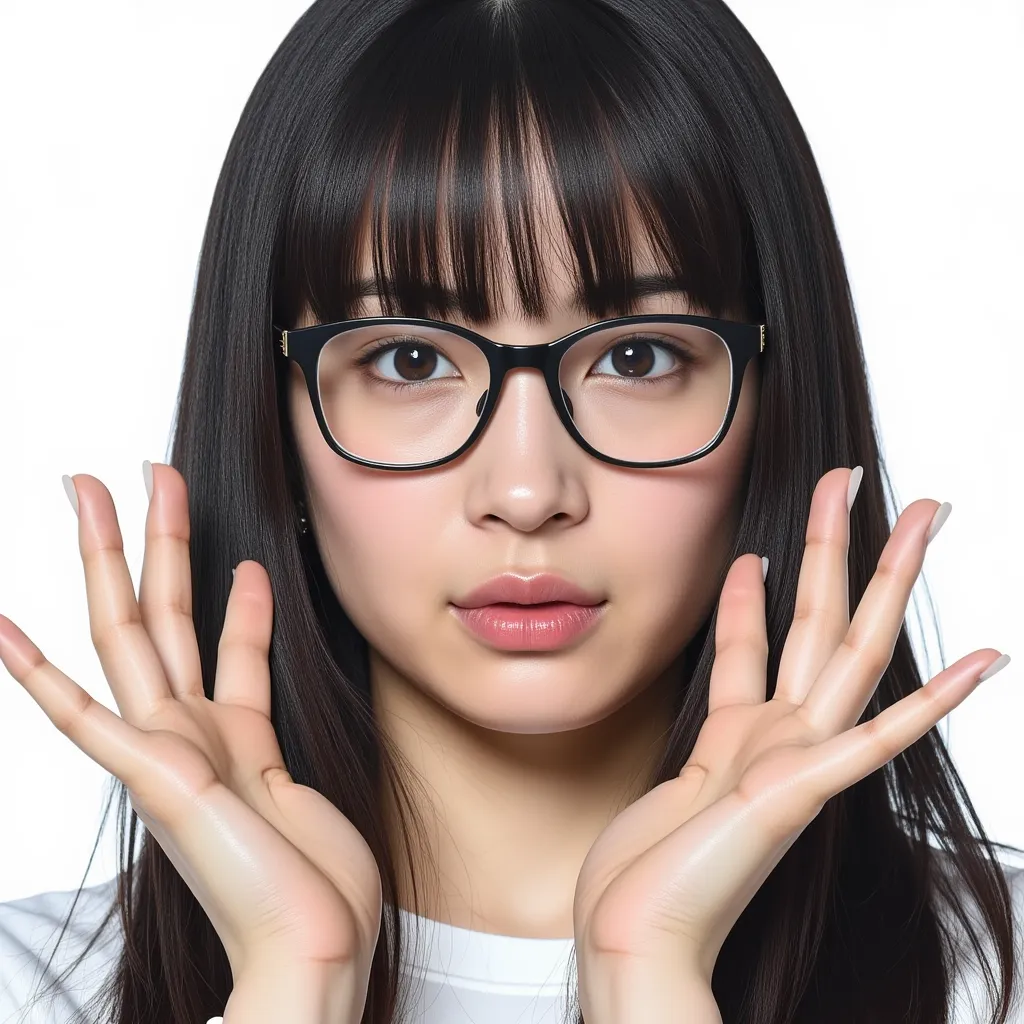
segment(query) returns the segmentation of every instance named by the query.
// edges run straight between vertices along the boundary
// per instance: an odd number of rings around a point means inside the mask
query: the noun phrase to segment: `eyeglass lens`
[[[408,465],[442,459],[460,449],[476,427],[490,383],[489,363],[481,350],[469,340],[444,329],[403,324],[381,324],[347,329],[332,337],[322,349],[317,370],[319,395],[328,429],[340,447],[357,458],[388,465]],[[714,439],[723,424],[731,391],[731,354],[722,337],[704,327],[668,322],[613,325],[586,335],[564,352],[558,380],[576,429],[593,448],[610,457],[633,462],[668,461],[690,455]]]

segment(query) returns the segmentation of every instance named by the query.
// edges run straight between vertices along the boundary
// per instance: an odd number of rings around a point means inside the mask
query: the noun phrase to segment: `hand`
[[[238,565],[229,595],[219,647],[213,700],[205,697],[191,605],[190,531],[186,482],[172,466],[155,463],[138,603],[124,557],[122,538],[110,494],[99,480],[83,473],[74,477],[79,503],[79,545],[84,564],[92,639],[121,716],[106,708],[51,663],[17,626],[0,615],[0,660],[63,734],[127,786],[133,807],[201,904],[224,945],[235,980],[273,962],[294,974],[343,968],[367,982],[382,911],[381,880],[373,854],[355,827],[321,794],[290,779],[271,721],[269,653],[274,603],[268,573],[259,563],[247,559]],[[365,1001],[365,983],[354,996]],[[360,1001],[351,1020],[360,1019]]]
[[[733,562],[721,592],[715,634],[716,655],[710,681],[708,713],[691,755],[678,777],[660,784],[619,814],[597,839],[583,863],[575,892],[574,919],[582,1003],[606,983],[609,971],[646,979],[671,971],[709,982],[720,948],[740,914],[791,845],[831,797],[876,770],[923,735],[966,698],[1000,653],[990,648],[972,652],[869,721],[857,725],[890,660],[926,550],[926,535],[939,503],[922,499],[910,504],[899,517],[851,624],[848,611],[849,469],[832,470],[819,480],[812,499],[793,622],[783,649],[775,694],[766,701],[767,644],[761,559],[748,553]]]

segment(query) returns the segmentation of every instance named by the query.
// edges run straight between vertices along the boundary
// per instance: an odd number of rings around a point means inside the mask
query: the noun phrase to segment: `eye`
[[[681,361],[685,361],[685,354],[666,342],[660,342],[638,337],[631,339],[619,341],[595,364],[594,372],[604,375],[619,375],[629,378],[641,378],[669,373],[676,368]]]
[[[405,383],[419,382],[440,377],[458,377],[459,373],[454,364],[429,344],[416,339],[400,340],[391,339],[382,343],[359,359],[361,366],[371,362],[384,379]],[[443,372],[434,375],[439,368]]]

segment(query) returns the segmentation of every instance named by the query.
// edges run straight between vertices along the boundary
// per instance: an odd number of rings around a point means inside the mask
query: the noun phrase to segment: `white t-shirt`
[[[576,978],[572,939],[534,939],[477,932],[418,917],[402,909],[403,936],[409,944],[407,967],[413,990],[411,1024],[558,1024],[565,1019],[570,980],[574,991]],[[35,987],[75,892],[49,892],[0,905],[0,1024],[63,1024],[98,989],[118,952],[120,924],[116,913],[102,938],[64,984],[67,994],[35,1004],[29,1016],[19,1014]],[[50,970],[61,971],[80,951],[114,899],[116,879],[83,889],[66,935]],[[964,953],[953,990],[954,1024],[988,1024],[989,1004],[978,964]],[[1013,898],[1019,964],[1024,974],[1021,936],[1024,931],[1024,869],[1003,865]],[[1024,1003],[1018,999],[1007,1024],[1024,1024]]]

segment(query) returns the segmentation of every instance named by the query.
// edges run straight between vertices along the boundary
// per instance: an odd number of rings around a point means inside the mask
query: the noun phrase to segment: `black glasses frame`
[[[671,314],[647,314],[606,319],[586,326],[545,345],[504,345],[465,327],[433,319],[400,317],[366,317],[290,330],[274,324],[275,352],[283,361],[294,360],[302,370],[313,409],[326,443],[340,456],[352,462],[369,467],[397,471],[428,469],[453,461],[469,449],[484,430],[497,403],[506,374],[512,369],[531,368],[542,372],[553,405],[563,426],[584,451],[603,462],[623,467],[660,468],[690,463],[712,452],[725,437],[735,414],[747,363],[766,349],[766,326],[693,315]],[[396,465],[363,459],[343,449],[332,436],[324,417],[317,381],[317,368],[320,352],[329,340],[344,330],[382,324],[437,328],[452,332],[476,345],[486,357],[490,371],[490,383],[477,410],[478,422],[467,440],[454,452],[442,458],[422,463]],[[575,343],[593,333],[615,325],[626,326],[654,322],[687,324],[707,328],[719,336],[728,347],[731,359],[731,390],[726,414],[715,438],[698,451],[677,459],[654,462],[632,462],[608,456],[593,448],[582,436],[573,421],[568,399],[559,385],[559,368],[562,357]]]

